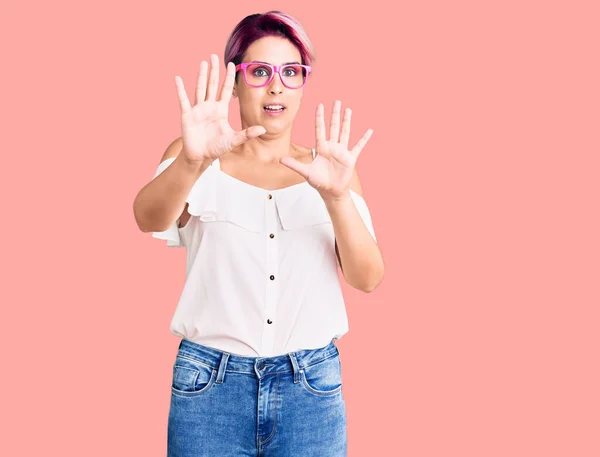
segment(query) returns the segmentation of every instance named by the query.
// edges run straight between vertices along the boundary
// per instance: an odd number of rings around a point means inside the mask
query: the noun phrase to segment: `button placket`
[[[271,354],[274,350],[275,339],[276,311],[278,284],[278,265],[277,256],[278,240],[276,235],[277,227],[277,219],[275,197],[272,193],[267,193],[265,201],[266,211],[265,210],[266,226],[265,234],[266,252],[266,258],[267,262],[265,270],[266,276],[266,300],[263,317],[264,321],[263,325],[262,348],[263,352]]]

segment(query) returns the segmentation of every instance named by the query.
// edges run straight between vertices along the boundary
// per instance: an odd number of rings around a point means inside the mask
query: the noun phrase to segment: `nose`
[[[283,91],[284,86],[281,80],[281,76],[278,71],[274,76],[272,80],[270,85],[269,92],[271,94],[281,94]]]

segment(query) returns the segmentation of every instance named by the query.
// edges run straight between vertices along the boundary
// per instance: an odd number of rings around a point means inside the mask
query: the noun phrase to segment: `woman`
[[[226,78],[219,94],[218,56],[201,63],[193,107],[189,102],[181,78],[175,78],[182,114],[182,135],[167,148],[153,180],[140,191],[133,206],[139,228],[175,247],[187,247],[186,282],[171,323],[170,332],[182,338],[174,364],[168,430],[168,456],[346,456],[346,410],[343,396],[339,351],[334,342],[349,330],[337,272],[338,263],[348,284],[369,293],[383,280],[383,263],[354,164],[373,131],[369,130],[353,149],[348,146],[351,112],[347,108],[340,126],[341,104],[336,101],[327,138],[322,104],[316,110],[316,147],[312,149],[291,142],[292,126],[311,70],[312,46],[300,24],[288,15],[273,11],[246,17],[234,28],[225,50]],[[230,97],[239,98],[242,131],[234,132],[227,122]]]

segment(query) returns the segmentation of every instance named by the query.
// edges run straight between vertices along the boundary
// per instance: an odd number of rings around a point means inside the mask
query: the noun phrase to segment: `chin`
[[[288,126],[271,126],[267,124],[263,124],[263,126],[266,130],[266,135],[278,135],[284,133],[289,130]]]
[[[291,128],[292,124],[289,119],[274,118],[268,117],[270,116],[266,116],[260,119],[259,123],[268,130],[283,130]]]

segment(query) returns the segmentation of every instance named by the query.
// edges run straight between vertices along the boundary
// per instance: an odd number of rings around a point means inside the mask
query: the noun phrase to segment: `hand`
[[[195,105],[191,107],[181,77],[176,76],[176,83],[182,114],[182,136],[183,148],[181,154],[191,162],[199,162],[207,159],[213,161],[229,152],[235,147],[266,132],[265,128],[261,126],[253,126],[241,131],[234,131],[228,123],[228,106],[231,99],[235,77],[235,66],[232,62],[228,63],[226,76],[221,92],[219,100],[217,100],[217,93],[219,78],[219,60],[217,55],[212,54],[209,80],[207,85],[208,67],[208,62],[201,61],[195,96]]]
[[[325,199],[339,199],[348,194],[350,181],[352,177],[356,161],[360,153],[373,133],[372,129],[368,130],[352,150],[348,151],[348,145],[350,130],[351,110],[346,107],[340,136],[340,120],[341,102],[337,100],[334,104],[330,128],[330,137],[328,141],[325,136],[324,107],[322,103],[318,105],[316,113],[316,156],[311,164],[304,164],[291,157],[284,157],[280,159],[280,163],[301,174],[320,194]]]

